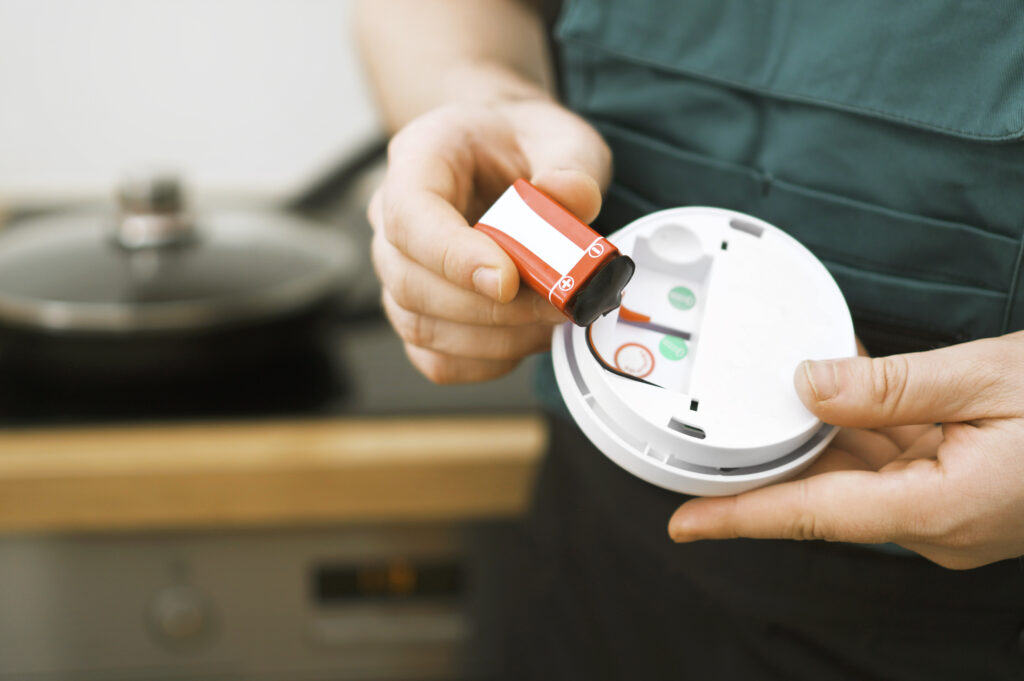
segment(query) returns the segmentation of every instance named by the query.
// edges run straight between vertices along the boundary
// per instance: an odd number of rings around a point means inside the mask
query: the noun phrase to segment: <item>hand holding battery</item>
[[[593,219],[601,206],[601,190],[610,176],[610,153],[598,134],[583,121],[546,97],[482,105],[467,105],[438,109],[414,121],[396,135],[390,147],[388,173],[368,210],[374,227],[373,260],[384,289],[383,300],[386,313],[404,342],[411,361],[424,375],[437,382],[483,381],[511,371],[525,355],[548,348],[552,325],[565,318],[544,299],[521,285],[513,261],[490,237],[470,227],[512,182],[524,176],[584,221]]]
[[[1024,331],[933,351],[873,359],[863,357],[801,365],[794,381],[803,403],[823,421],[846,427],[801,479],[731,497],[695,499],[681,506],[670,521],[669,532],[676,541],[738,537],[808,539],[870,543],[895,542],[945,567],[965,569],[1024,554],[1024,342]]]

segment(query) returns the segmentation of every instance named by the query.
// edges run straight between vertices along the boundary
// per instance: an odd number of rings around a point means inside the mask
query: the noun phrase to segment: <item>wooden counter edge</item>
[[[516,514],[524,508],[536,462],[546,447],[548,436],[545,420],[539,415],[512,416],[352,419],[105,428],[101,427],[0,431],[0,532],[123,530],[482,518]]]

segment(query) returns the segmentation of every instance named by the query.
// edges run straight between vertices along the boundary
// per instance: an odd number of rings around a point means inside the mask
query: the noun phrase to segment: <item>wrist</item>
[[[550,83],[541,83],[527,77],[507,65],[495,62],[484,62],[461,65],[451,68],[442,80],[443,100],[444,105],[469,104],[500,106],[532,101],[554,102]]]

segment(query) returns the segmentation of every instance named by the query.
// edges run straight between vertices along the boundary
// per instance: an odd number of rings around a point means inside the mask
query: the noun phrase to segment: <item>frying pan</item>
[[[324,323],[335,313],[340,292],[360,269],[357,249],[343,231],[327,229],[295,214],[271,210],[220,209],[201,212],[191,211],[181,183],[171,174],[147,172],[132,175],[121,184],[117,209],[72,211],[27,218],[0,232],[0,360],[6,371],[62,380],[98,380],[108,384],[174,379],[243,366],[257,366],[295,353],[316,342]]]

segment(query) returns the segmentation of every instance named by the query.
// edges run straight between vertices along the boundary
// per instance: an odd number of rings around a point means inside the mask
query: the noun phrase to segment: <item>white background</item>
[[[130,165],[155,163],[179,167],[203,194],[275,200],[291,194],[376,134],[377,124],[357,58],[349,20],[350,2],[339,0],[0,0],[0,207],[109,196],[114,182]]]

